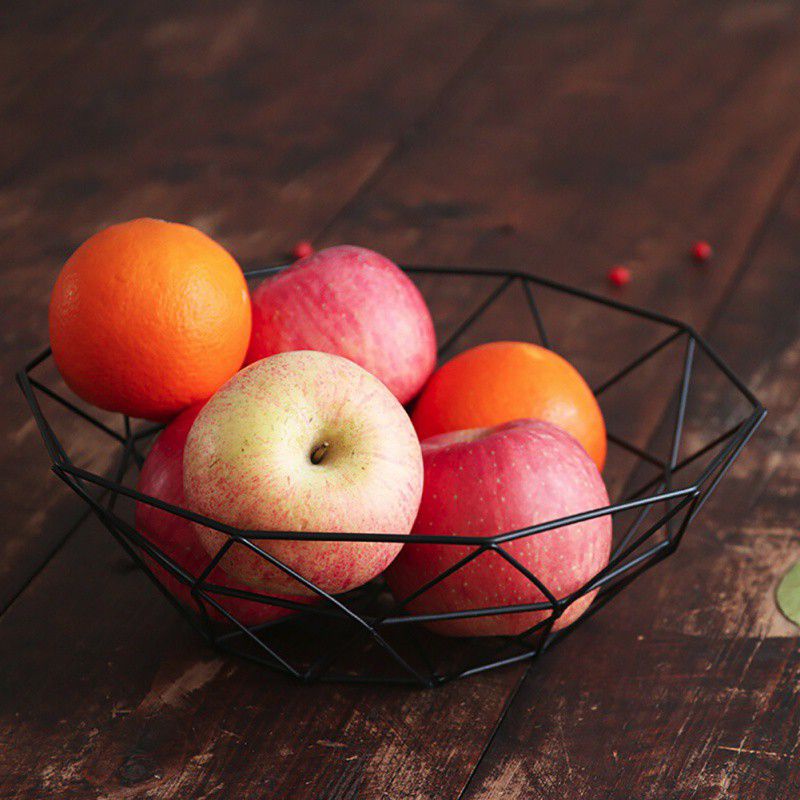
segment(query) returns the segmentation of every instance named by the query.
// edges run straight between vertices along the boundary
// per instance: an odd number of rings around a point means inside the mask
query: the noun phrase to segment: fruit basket
[[[766,410],[702,337],[680,321],[519,271],[422,266],[404,266],[424,294],[435,293],[443,318],[437,320],[440,361],[466,344],[499,335],[536,342],[581,364],[608,421],[609,458],[604,475],[612,498],[611,504],[491,537],[415,535],[415,546],[456,548],[460,558],[409,596],[395,600],[381,577],[343,595],[330,595],[259,546],[269,540],[319,542],[402,543],[409,539],[398,535],[240,530],[136,491],[136,474],[151,443],[163,426],[97,413],[67,393],[53,369],[51,379],[43,376],[52,360],[49,348],[18,372],[18,380],[42,436],[55,474],[80,497],[134,562],[209,645],[305,681],[378,682],[436,686],[458,678],[536,658],[591,617],[643,573],[676,551],[689,527],[763,419]],[[576,590],[560,597],[508,551],[512,543],[607,515],[612,520],[613,538],[610,560]],[[537,587],[540,601],[428,614],[411,612],[408,604],[476,560],[492,557]],[[174,561],[136,526],[133,513],[137,503],[222,532],[225,543],[195,571]],[[304,586],[314,603],[216,583],[214,569],[233,548],[245,548]],[[520,614],[531,623],[518,633],[482,638],[449,638],[430,631],[439,623]],[[110,470],[91,468],[68,450],[84,428],[102,436],[116,452]],[[237,613],[240,601],[280,610],[269,622],[257,624]],[[249,282],[280,272],[283,265],[247,271]]]

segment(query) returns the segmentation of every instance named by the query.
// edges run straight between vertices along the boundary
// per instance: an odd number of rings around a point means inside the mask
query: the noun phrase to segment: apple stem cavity
[[[311,451],[310,458],[311,462],[316,465],[321,463],[330,446],[330,442],[324,441],[318,445]]]

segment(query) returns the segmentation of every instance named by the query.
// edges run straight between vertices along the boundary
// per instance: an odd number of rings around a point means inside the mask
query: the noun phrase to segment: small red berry
[[[291,254],[294,259],[300,259],[308,257],[314,253],[314,248],[310,241],[302,240],[296,243],[292,249]]]
[[[690,252],[691,258],[697,263],[705,263],[713,256],[713,250],[710,244],[705,241],[697,241],[692,246]]]
[[[610,269],[607,275],[609,282],[616,287],[622,287],[630,283],[632,276],[631,271],[626,267],[619,265]]]

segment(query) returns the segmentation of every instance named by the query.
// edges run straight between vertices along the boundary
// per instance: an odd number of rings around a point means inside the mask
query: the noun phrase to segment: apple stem
[[[320,463],[328,450],[330,445],[328,441],[324,441],[314,448],[311,453],[310,458],[311,462],[316,465]]]

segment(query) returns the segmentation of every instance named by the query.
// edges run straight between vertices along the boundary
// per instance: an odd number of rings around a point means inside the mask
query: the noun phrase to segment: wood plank
[[[280,258],[296,239],[322,225],[373,172],[404,130],[420,116],[490,28],[491,21],[481,12],[437,0],[389,7],[364,2],[316,3],[310,8],[279,0],[270,4],[177,3],[165,11],[161,3],[132,3],[92,48],[80,51],[18,109],[0,116],[0,175],[0,261],[5,286],[0,313],[7,324],[0,363],[7,390],[1,396],[0,439],[14,456],[3,468],[9,499],[0,544],[0,608],[4,607],[55,549],[81,509],[67,491],[29,476],[46,474],[47,462],[34,424],[10,380],[13,372],[45,345],[48,292],[67,254],[91,233],[109,223],[144,214],[193,223],[224,242],[244,264]],[[103,471],[109,464],[106,437],[78,427],[63,412],[53,418],[71,453],[86,466]],[[120,429],[120,422],[105,414],[102,418]],[[43,374],[53,385],[53,369]]]
[[[577,633],[570,646],[550,653],[528,677],[463,798],[555,797],[557,788],[568,782],[574,798],[670,797],[715,800],[731,797],[794,799],[800,786],[798,691],[798,629],[782,617],[775,607],[774,590],[781,576],[800,555],[798,528],[798,485],[800,321],[796,312],[800,294],[800,179],[796,179],[737,293],[712,331],[712,338],[771,410],[764,427],[685,538],[677,554],[632,586],[589,627]],[[720,381],[702,386],[708,420],[727,413],[716,400]]]
[[[790,66],[797,50],[788,20],[731,29],[732,6],[683,9],[681,34],[662,45],[676,13],[656,4],[635,9],[621,21],[609,10],[586,7],[569,15],[560,10],[515,16],[490,42],[432,117],[322,239],[361,241],[405,258],[532,263],[531,251],[540,252],[549,274],[587,282],[586,264],[601,275],[611,252],[632,252],[634,242],[650,243],[653,253],[630,295],[635,300],[658,301],[665,310],[679,308],[687,286],[674,281],[674,253],[683,251],[685,232],[671,222],[674,214],[697,213],[696,224],[723,237],[722,217],[737,231],[734,243],[724,243],[714,274],[692,304],[692,319],[700,325],[713,311],[781,181],[798,141]],[[159,598],[134,574],[129,582],[109,574],[119,558],[110,541],[87,528],[74,537],[0,622],[1,639],[30,654],[8,668],[13,697],[41,682],[48,700],[15,721],[12,701],[0,710],[6,738],[5,757],[26,790],[38,791],[53,774],[60,780],[51,787],[66,797],[102,792],[114,795],[192,796],[210,792],[258,793],[266,779],[274,796],[315,797],[391,796],[396,797],[457,796],[514,690],[520,671],[490,674],[434,692],[371,691],[360,688],[308,689],[224,660],[220,665],[162,612]],[[62,680],[43,673],[36,642],[54,628],[64,649]],[[647,177],[608,186],[612,170],[590,170],[592,151],[609,164],[637,163]],[[59,713],[76,730],[75,707],[82,707],[84,727],[68,740],[50,725]],[[585,337],[565,320],[557,329],[561,346],[576,346]],[[664,405],[637,400],[631,411],[656,420]],[[196,685],[179,708],[146,699],[150,693],[171,699]],[[756,107],[760,129],[752,137],[750,127],[733,123]],[[668,143],[673,155],[651,173],[647,167]],[[607,42],[624,39],[623,55],[608,60]],[[536,170],[521,174],[533,142],[537,144]],[[641,106],[661,108],[658,124],[642,119]],[[537,96],[519,103],[519,86],[540,86]],[[738,71],[755,47],[758,56],[746,79]],[[723,62],[698,84],[698,64]],[[47,611],[56,597],[70,600],[52,619]],[[698,199],[715,192],[722,201],[713,211]],[[693,134],[674,141],[672,132],[690,122]],[[597,104],[591,121],[579,109],[592,97]],[[335,730],[346,731],[346,757],[336,745]],[[691,174],[697,194],[686,201],[685,181]],[[548,175],[544,167],[558,156],[562,171]],[[88,576],[83,565],[91,553],[97,572]],[[95,629],[75,626],[96,616]],[[571,153],[579,167],[567,175]],[[441,295],[436,310],[453,305]],[[703,113],[712,100],[717,114]]]
[[[495,800],[570,798],[691,798],[699,800],[746,797],[788,800],[797,796],[796,752],[797,742],[797,639],[731,639],[711,644],[705,639],[690,639],[680,642],[651,639],[608,647],[618,633],[608,625],[582,630],[570,644],[582,648],[583,659],[554,652],[543,661],[535,683],[527,684],[498,734],[464,797]]]

